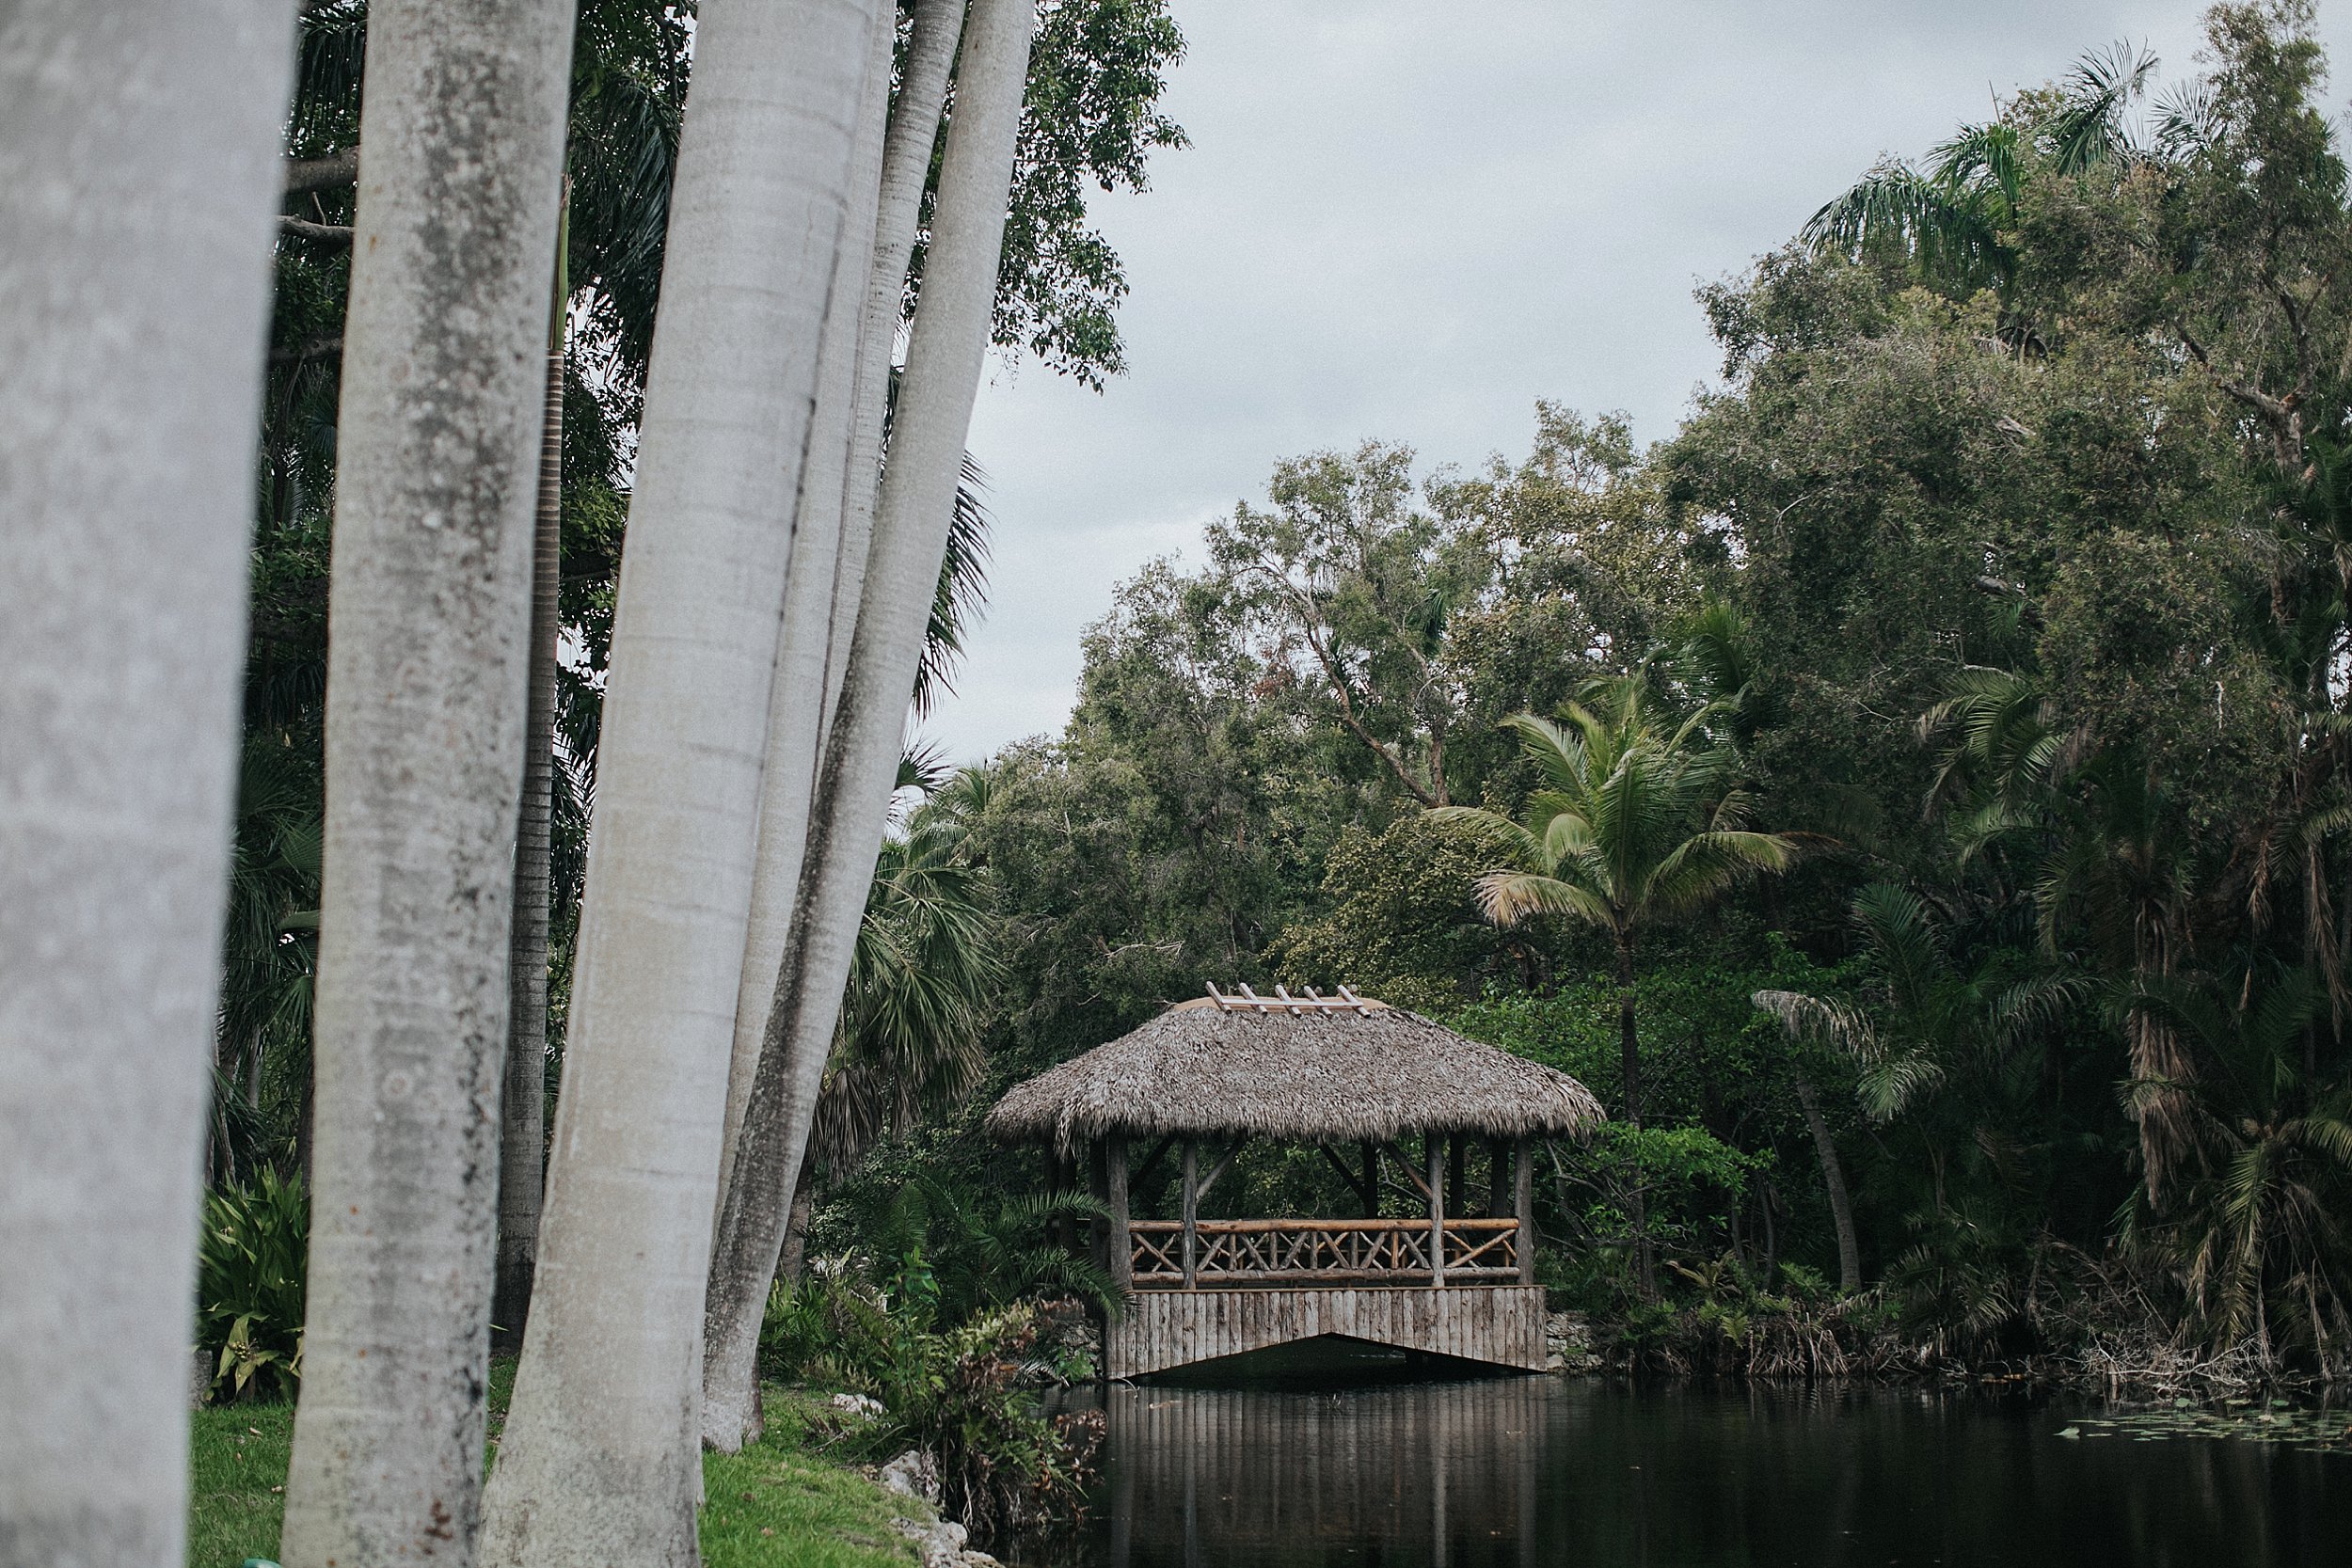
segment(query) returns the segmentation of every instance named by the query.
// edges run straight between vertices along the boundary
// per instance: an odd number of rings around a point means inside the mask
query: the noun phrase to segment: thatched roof
[[[1244,1133],[1294,1142],[1349,1142],[1436,1132],[1497,1136],[1541,1136],[1575,1133],[1604,1118],[1596,1099],[1574,1078],[1453,1032],[1417,1014],[1348,995],[1346,1005],[1320,1000],[1295,1013],[1284,1004],[1213,995],[1173,1006],[1139,1028],[1016,1086],[989,1113],[988,1131],[1005,1139],[1050,1139],[1065,1148],[1110,1133],[1214,1137]]]

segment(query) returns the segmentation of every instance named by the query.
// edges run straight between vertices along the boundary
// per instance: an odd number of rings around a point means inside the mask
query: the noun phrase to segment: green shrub
[[[307,1186],[299,1177],[282,1178],[265,1166],[253,1184],[219,1187],[208,1195],[199,1251],[197,1341],[214,1369],[212,1397],[216,1400],[293,1395],[299,1382],[305,1304],[305,1274],[310,1206]]]
[[[1101,1432],[1100,1418],[1049,1418],[1031,1386],[1059,1373],[1044,1305],[1032,1301],[993,1307],[943,1331],[934,1327],[939,1305],[937,1285],[919,1252],[909,1255],[883,1282],[872,1278],[872,1265],[854,1258],[820,1259],[797,1290],[776,1291],[763,1333],[763,1360],[805,1380],[869,1394],[882,1403],[883,1418],[843,1435],[865,1458],[877,1461],[912,1448],[932,1455],[942,1481],[941,1507],[983,1544],[1079,1518]]]

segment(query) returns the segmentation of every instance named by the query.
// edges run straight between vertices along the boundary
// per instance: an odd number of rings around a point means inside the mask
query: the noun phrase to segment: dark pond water
[[[1104,1486],[1090,1537],[1073,1554],[1084,1568],[1864,1568],[1936,1563],[2030,1568],[2257,1568],[2352,1565],[2352,1457],[2232,1439],[2057,1434],[2099,1406],[2053,1399],[1997,1400],[1909,1389],[1782,1390],[1547,1377],[1358,1386],[1119,1386],[1108,1391]]]

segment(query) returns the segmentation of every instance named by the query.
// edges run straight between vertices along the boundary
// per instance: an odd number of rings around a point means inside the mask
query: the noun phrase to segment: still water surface
[[[2344,1568],[2352,1563],[2352,1457],[2225,1439],[2058,1436],[2095,1404],[1881,1388],[1810,1390],[1540,1377],[1345,1386],[1113,1386],[1106,1398],[1108,1434],[1101,1504],[1079,1560],[1088,1568],[1881,1568],[1892,1564],[1999,1565],[2003,1568]]]

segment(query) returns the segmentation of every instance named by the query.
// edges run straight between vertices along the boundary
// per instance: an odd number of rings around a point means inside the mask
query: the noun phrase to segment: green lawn
[[[890,1519],[922,1512],[920,1505],[884,1492],[871,1481],[803,1446],[803,1435],[813,1401],[799,1392],[771,1386],[767,1394],[768,1435],[737,1456],[705,1455],[706,1504],[699,1523],[703,1554],[708,1568],[756,1568],[770,1564],[806,1568],[902,1568],[915,1560],[914,1549],[890,1528]],[[288,1404],[253,1404],[197,1410],[192,1432],[189,1568],[238,1568],[248,1557],[274,1558],[280,1534],[293,1413]],[[494,1368],[491,1391],[493,1430],[502,1417],[512,1377],[511,1362]]]

